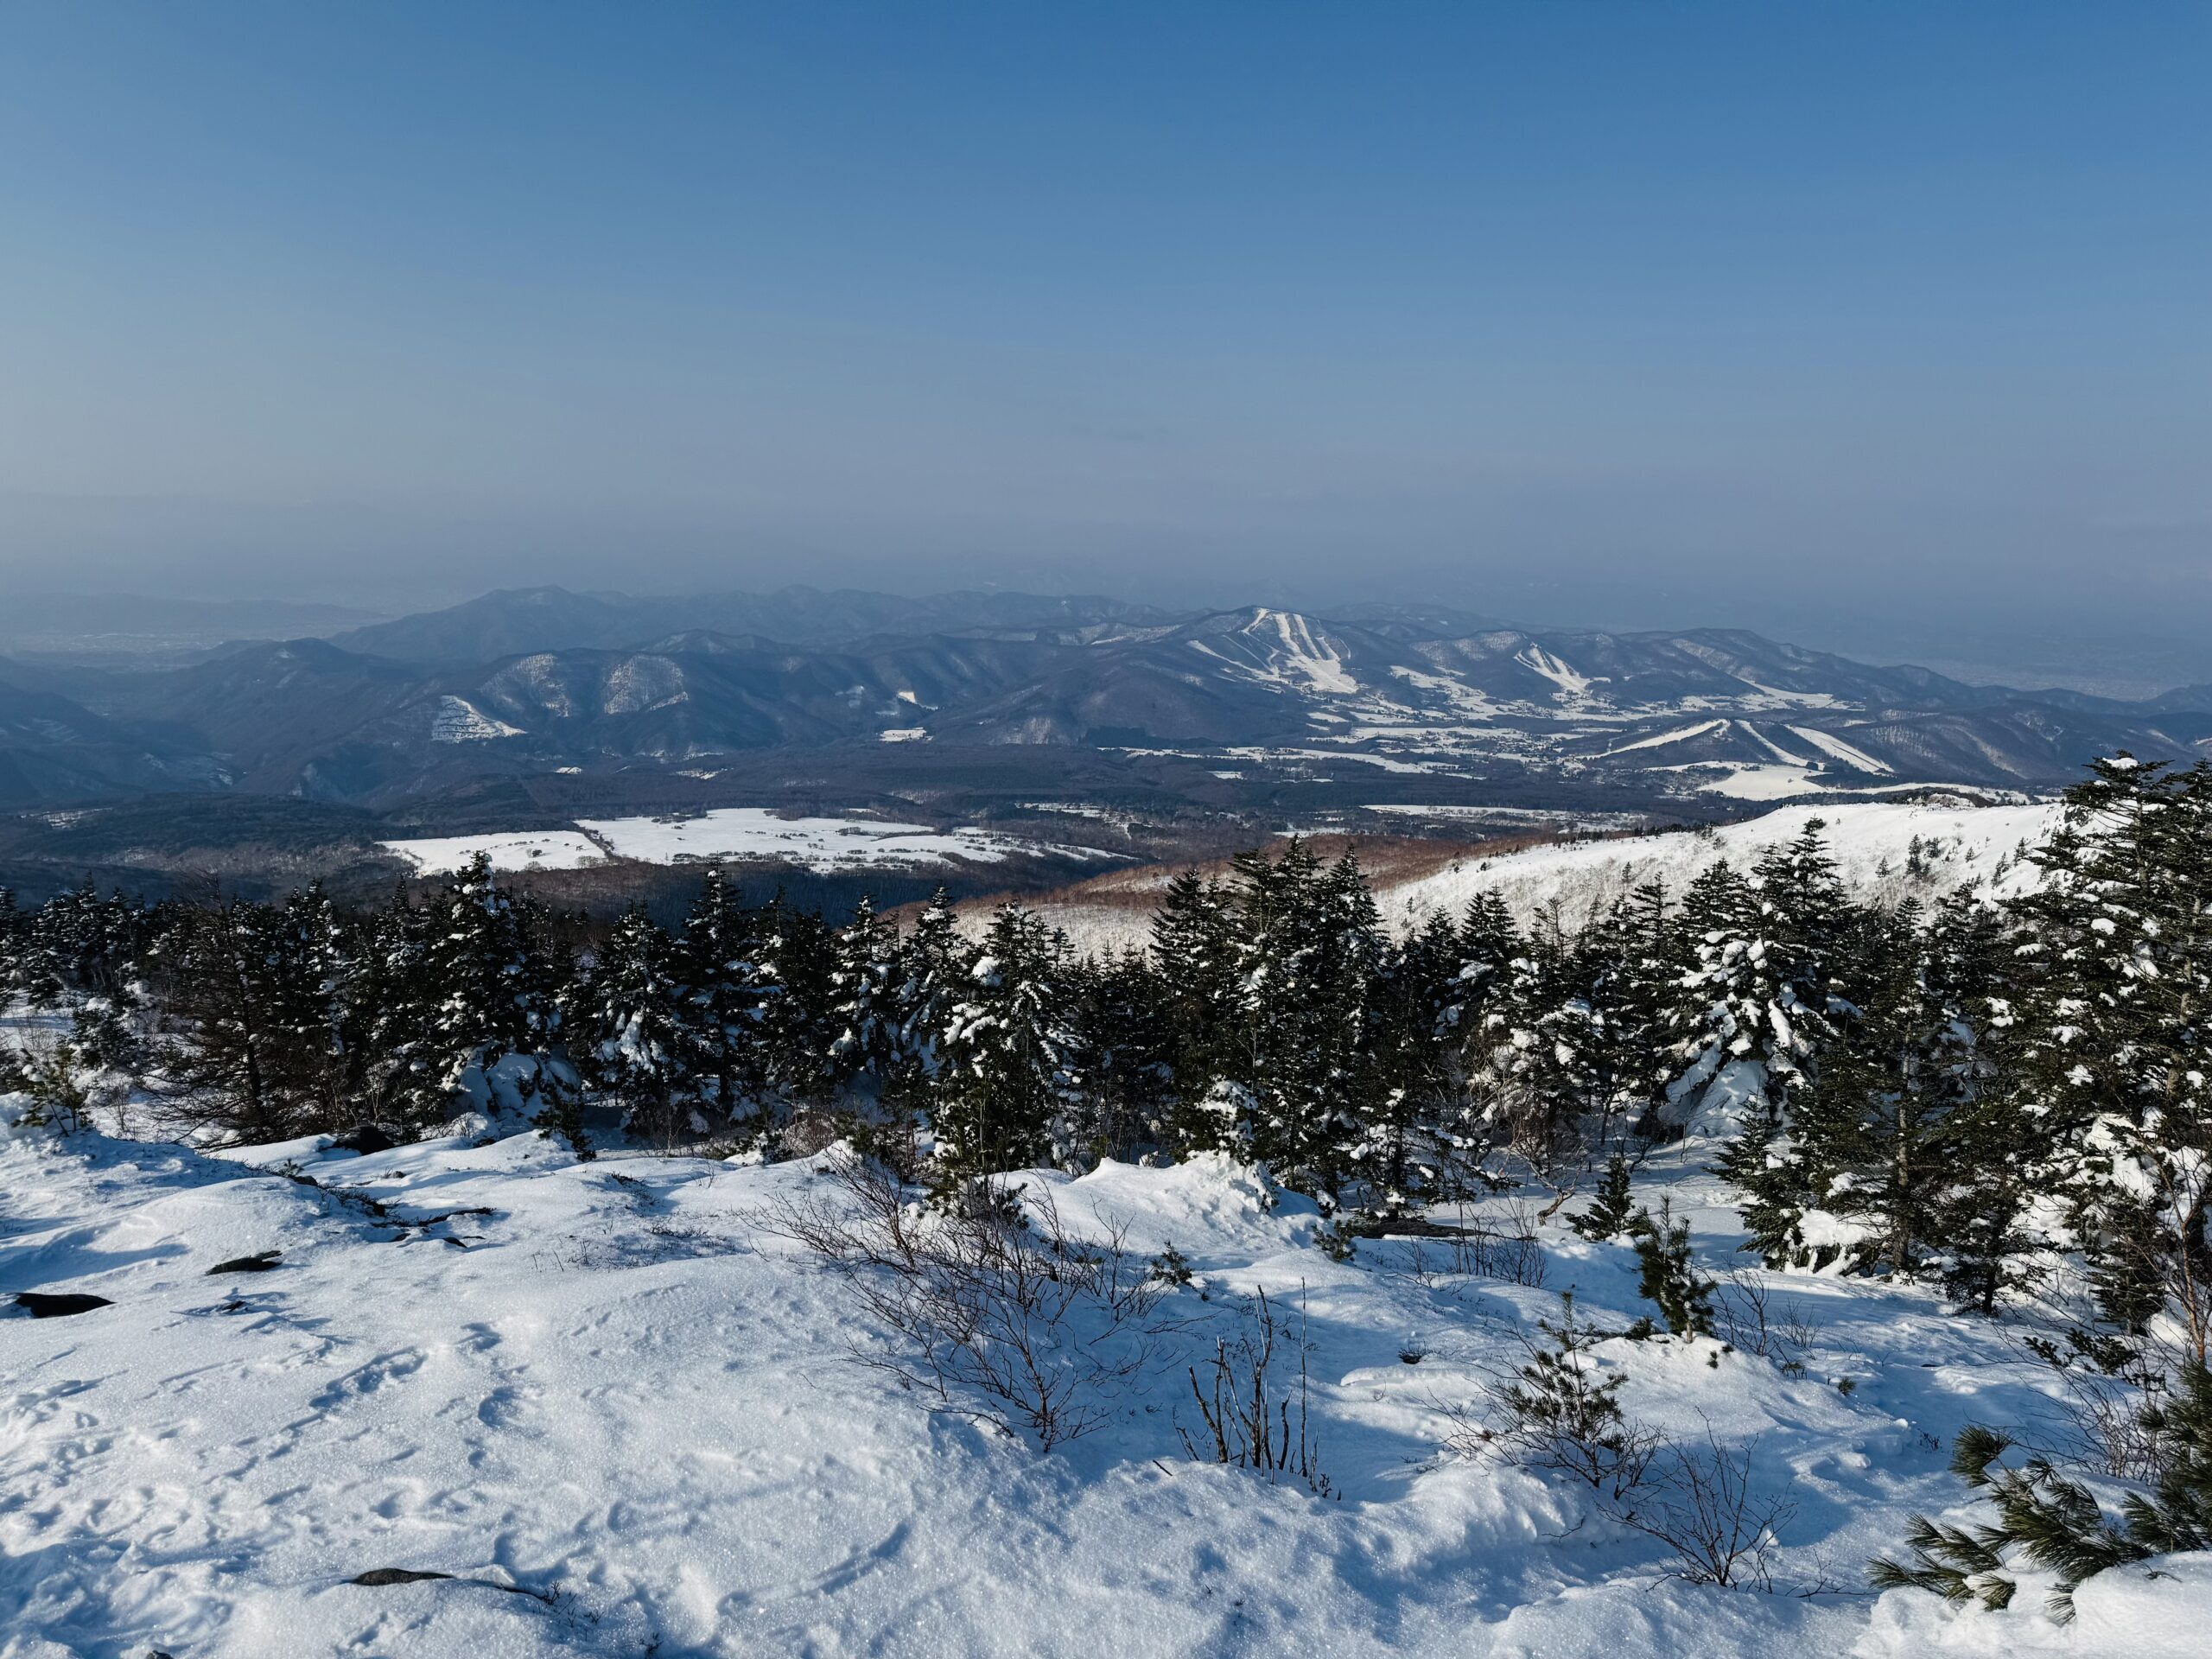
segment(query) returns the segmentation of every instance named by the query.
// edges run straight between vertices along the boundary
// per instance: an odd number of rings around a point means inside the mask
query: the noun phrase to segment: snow
[[[1560,691],[1554,696],[1565,699],[1578,699],[1586,696],[1593,681],[1574,670],[1562,659],[1541,646],[1532,644],[1516,656],[1514,660],[1559,686]]]
[[[885,742],[902,742],[925,741],[929,736],[925,728],[916,727],[912,728],[893,728],[882,729],[878,734],[879,741]]]
[[[663,864],[718,858],[783,860],[820,873],[879,868],[906,868],[957,861],[992,863],[1014,854],[1049,853],[1081,859],[1109,859],[1116,855],[1087,849],[1056,846],[971,827],[938,831],[925,825],[868,819],[815,817],[784,818],[764,808],[728,808],[689,817],[581,821],[578,828],[620,857]]]
[[[1306,618],[1294,613],[1262,609],[1255,620],[1255,626],[1273,626],[1280,639],[1283,675],[1302,681],[1308,690],[1320,695],[1356,695],[1361,687],[1344,667],[1340,658],[1315,635]]]
[[[524,734],[522,729],[486,715],[464,698],[447,694],[440,697],[432,715],[430,731],[431,741],[446,744],[486,741]]]
[[[1723,763],[1727,767],[1719,776],[1699,785],[1703,790],[1739,799],[1756,801],[1778,800],[1821,791],[1824,786],[1813,779],[1804,761],[1770,764]]]
[[[1830,733],[1812,728],[1791,725],[1787,729],[1829,756],[1859,771],[1872,774],[1892,774],[1894,768]]]
[[[1714,720],[1636,741],[1606,751],[1608,756],[1674,744],[1725,730],[1729,723],[1726,720]]]
[[[762,1224],[766,1205],[815,1186],[815,1167],[622,1154],[582,1165],[537,1136],[427,1141],[362,1158],[315,1138],[215,1157],[95,1134],[0,1128],[0,1289],[89,1290],[113,1304],[69,1319],[6,1319],[0,1356],[0,1646],[6,1658],[305,1655],[1149,1655],[1802,1656],[2189,1651],[2212,1606],[2212,1562],[2192,1556],[2090,1582],[2070,1630],[2034,1611],[1959,1613],[1916,1593],[1801,1596],[1694,1587],[1665,1578],[1663,1549],[1599,1517],[1571,1486],[1448,1445],[1494,1371],[1571,1286],[1583,1314],[1618,1330],[1639,1311],[1633,1252],[1542,1224],[1543,1287],[1459,1274],[1436,1242],[1366,1241],[1341,1264],[1313,1249],[1313,1209],[1224,1159],[1026,1177],[1078,1234],[1184,1253],[1198,1284],[1172,1295],[1168,1351],[1104,1429],[1050,1455],[968,1420],[936,1414],[847,1354],[873,1344],[841,1286]],[[1948,1316],[1928,1293],[1811,1275],[1759,1274],[1812,1332],[1796,1369],[1714,1341],[1602,1344],[1634,1414],[1673,1433],[1749,1449],[1760,1485],[1793,1498],[1777,1566],[1787,1584],[1854,1583],[1910,1513],[1957,1503],[1943,1449],[1965,1421],[2022,1421],[2037,1406],[2032,1375],[1999,1325]],[[1188,1459],[1175,1432],[1185,1375],[1262,1291],[1310,1333],[1313,1429],[1336,1498]],[[1740,1230],[1694,1151],[1661,1154],[1648,1172],[1688,1217],[1707,1267],[1729,1265]],[[219,1260],[278,1249],[272,1273],[209,1278]],[[372,1589],[348,1580],[393,1567],[456,1577]]]
[[[479,852],[489,855],[493,868],[500,871],[571,869],[606,861],[607,851],[589,836],[575,830],[496,834],[389,841],[379,845],[411,862],[420,874],[448,874],[462,869]]]
[[[1262,607],[1233,637],[1257,656],[1258,661],[1243,659],[1217,650],[1203,639],[1187,640],[1191,648],[1219,662],[1243,677],[1259,683],[1315,696],[1356,696],[1362,689],[1337,653],[1302,615]]]
[[[1886,802],[1783,807],[1743,823],[1714,829],[1547,846],[1491,858],[1399,886],[1377,895],[1387,911],[1402,918],[1421,917],[1440,907],[1457,912],[1479,891],[1497,891],[1524,923],[1545,903],[1556,899],[1569,923],[1586,918],[1643,882],[1660,879],[1677,896],[1700,872],[1724,858],[1745,871],[1768,849],[1796,838],[1813,818],[1825,822],[1824,836],[1841,878],[1857,894],[1892,904],[1914,893],[1930,899],[1968,882],[1980,883],[1983,892],[2010,895],[2027,890],[2037,869],[2017,857],[2020,847],[2041,845],[2056,827],[2061,810],[2056,804],[1954,808]],[[1922,841],[1924,874],[1912,877],[1906,870],[1914,838]]]
[[[2010,897],[2027,890],[2037,871],[2017,855],[2045,841],[2059,820],[2055,804],[1961,808],[1884,801],[1781,807],[1744,823],[1712,829],[1565,842],[1486,857],[1469,857],[1437,873],[1406,880],[1379,877],[1372,884],[1379,910],[1391,926],[1414,928],[1439,909],[1458,915],[1478,892],[1497,891],[1524,927],[1554,899],[1569,926],[1576,925],[1646,881],[1660,879],[1676,899],[1700,872],[1724,857],[1746,872],[1769,848],[1796,838],[1813,817],[1821,818],[1841,879],[1859,895],[1891,905],[1914,894],[1929,901],[1971,881],[1983,893]],[[1087,950],[1144,949],[1149,942],[1149,912],[1109,899],[1088,899],[1079,890],[1062,899],[1039,899],[1033,907]],[[1907,869],[1915,836],[1923,843],[1920,874]],[[1369,810],[1435,814],[1439,809],[1384,805]],[[1532,814],[1554,823],[1600,815]],[[1510,809],[1468,809],[1485,817],[1509,817]]]

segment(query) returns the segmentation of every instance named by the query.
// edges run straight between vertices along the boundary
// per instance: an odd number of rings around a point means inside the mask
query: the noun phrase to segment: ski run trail
[[[1081,1233],[1122,1227],[1135,1251],[1177,1246],[1196,1276],[1162,1304],[1182,1322],[1165,1354],[1102,1430],[1047,1453],[970,1420],[935,1412],[851,1356],[885,1341],[861,1327],[849,1290],[761,1223],[764,1205],[823,1181],[819,1165],[613,1154],[585,1164],[531,1132],[490,1141],[478,1133],[359,1156],[319,1139],[209,1157],[171,1144],[0,1127],[0,1291],[90,1292],[111,1303],[67,1319],[0,1315],[0,1655],[10,1659],[243,1656],[845,1656],[1446,1655],[1479,1656],[2203,1655],[2212,1625],[2212,1556],[2175,1557],[2092,1580],[2072,1625],[2052,1624],[2032,1573],[2007,1611],[1957,1611],[1920,1592],[1867,1592],[1866,1560],[1897,1547],[1909,1512],[1973,1514],[1944,1465],[1962,1423],[2048,1424],[2047,1383],[2010,1324],[1949,1313],[1932,1291],[1831,1276],[1758,1273],[1801,1341],[1763,1356],[1710,1339],[1605,1342],[1630,1414],[1692,1442],[1749,1448],[1758,1489],[1787,1497],[1771,1591],[1698,1586],[1669,1575],[1667,1548],[1602,1517],[1572,1483],[1452,1447],[1465,1414],[1567,1287],[1592,1322],[1618,1329],[1643,1312],[1630,1248],[1581,1242],[1556,1215],[1541,1224],[1541,1286],[1458,1273],[1436,1242],[1363,1241],[1349,1262],[1315,1249],[1313,1207],[1223,1160],[1025,1178]],[[1190,1459],[1176,1430],[1193,1426],[1186,1369],[1244,1321],[1260,1289],[1305,1333],[1319,1459],[1333,1492]],[[1738,1264],[1739,1223],[1694,1142],[1647,1164],[1638,1198],[1671,1197],[1709,1270]],[[274,1249],[270,1271],[209,1275],[217,1262]],[[451,1577],[363,1586],[358,1575],[391,1567]]]

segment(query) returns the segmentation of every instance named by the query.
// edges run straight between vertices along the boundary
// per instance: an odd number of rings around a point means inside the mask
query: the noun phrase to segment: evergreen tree
[[[632,906],[618,920],[574,989],[568,1037],[588,1078],[626,1108],[627,1128],[669,1141],[688,1127],[693,1110],[700,1044],[695,1020],[696,1003],[682,977],[677,945],[641,907]]]
[[[1876,1560],[1870,1576],[1876,1587],[1918,1587],[1956,1603],[1976,1601],[1993,1610],[2009,1605],[2018,1589],[2012,1557],[2056,1576],[2048,1610],[2062,1622],[2072,1619],[2074,1592],[2099,1573],[2154,1556],[2212,1548],[2212,1375],[2201,1366],[2185,1366],[2171,1403],[2146,1414],[2144,1423],[2153,1437],[2157,1477],[2151,1491],[2128,1494],[2115,1521],[2088,1487],[2062,1475],[2048,1458],[2037,1456],[2013,1467],[1998,1461],[2011,1447],[2009,1437],[1985,1427],[1971,1426],[1957,1438],[1951,1469],[1971,1488],[1988,1497],[1995,1510],[1995,1522],[1967,1529],[1915,1517],[1906,1535],[1910,1560]]]
[[[406,918],[390,937],[385,966],[410,1028],[394,1052],[399,1063],[386,1077],[385,1103],[402,1122],[418,1130],[432,1127],[455,1109],[513,1110],[531,1117],[554,1096],[575,1085],[559,1047],[561,969],[539,945],[540,919],[531,908],[513,899],[494,882],[487,857],[480,853],[420,918]]]
[[[2178,772],[2122,755],[2094,764],[2092,778],[2068,792],[2063,827],[2035,857],[2044,880],[2018,906],[2031,929],[2020,1040],[2024,1115],[2040,1144],[2062,1149],[2050,1171],[2067,1194],[2106,1322],[2123,1348],[2139,1356],[2162,1313],[2178,1333],[2162,1367],[2203,1366],[2212,1351],[2212,762]]]
[[[1084,1110],[1077,1137],[1085,1162],[1105,1157],[1126,1158],[1141,1147],[1159,1145],[1167,1133],[1170,1111],[1175,1101],[1171,1046],[1160,1011],[1167,996],[1158,969],[1142,952],[1129,951],[1096,961],[1063,962],[1071,1031],[1083,1059]]]
[[[938,1141],[939,1192],[963,1193],[976,1179],[1066,1157],[1075,1151],[1070,1116],[1076,1100],[1075,1038],[1065,1022],[1057,982],[1060,944],[1034,913],[1008,904],[997,912],[959,998],[950,1010],[940,1045],[932,1115]]]
[[[862,896],[851,923],[834,935],[831,986],[834,1022],[840,1027],[830,1053],[842,1086],[859,1086],[865,1093],[880,1096],[899,1062],[900,1034],[897,999],[900,979],[901,950],[896,929],[879,918],[871,898]]]
[[[679,969],[693,1007],[690,1020],[697,1038],[697,1064],[703,1075],[706,1096],[725,1121],[734,1122],[750,1113],[766,1077],[760,1013],[765,980],[755,962],[756,918],[744,908],[738,891],[718,865],[708,868],[681,932]]]
[[[1151,961],[1156,971],[1160,1039],[1173,1081],[1170,1135],[1178,1152],[1224,1150],[1237,1143],[1243,1126],[1214,1109],[1217,1085],[1240,1074],[1236,1061],[1243,1020],[1236,918],[1230,893],[1222,884],[1186,871],[1171,880],[1151,926]]]
[[[818,912],[793,906],[779,888],[758,918],[753,959],[758,1033],[765,1085],[788,1108],[817,1105],[834,1097],[840,1077],[837,954],[833,936]]]
[[[1324,872],[1306,842],[1294,837],[1276,860],[1249,853],[1236,861],[1238,1039],[1226,1069],[1247,1109],[1249,1146],[1287,1184],[1312,1193],[1331,1208],[1355,1165],[1377,1088],[1370,993],[1383,951],[1379,920],[1356,861],[1350,854]]]
[[[1592,1242],[1603,1242],[1625,1236],[1635,1216],[1630,1173],[1626,1158],[1617,1150],[1610,1156],[1603,1179],[1589,1209],[1570,1218],[1570,1224],[1581,1237]]]
[[[921,912],[900,953],[897,982],[891,1001],[895,1046],[884,1094],[887,1103],[910,1119],[929,1111],[943,1068],[945,1035],[954,1011],[968,988],[976,955],[959,932],[948,894],[941,886]]]
[[[1814,818],[1796,840],[1775,849],[1759,861],[1757,885],[1745,882],[1724,861],[1701,873],[1687,891],[1680,927],[1688,958],[1668,1018],[1675,1070],[1668,1094],[1681,1121],[1730,1128],[1762,1116],[1785,1116],[1791,1096],[1814,1081],[1821,1053],[1851,1012],[1846,944],[1857,921],[1821,840],[1822,821]]]
[[[1461,1059],[1461,944],[1458,928],[1440,913],[1395,948],[1386,948],[1373,982],[1372,1066],[1375,1073],[1370,1115],[1354,1161],[1370,1205],[1390,1215],[1417,1211],[1428,1201],[1459,1195],[1468,1185],[1467,1166],[1485,1142],[1467,1103]]]
[[[1628,1228],[1639,1262],[1639,1294],[1658,1306],[1671,1334],[1684,1336],[1711,1335],[1713,1281],[1695,1268],[1688,1221],[1674,1219],[1669,1205],[1664,1201],[1656,1219],[1649,1211],[1639,1211]]]

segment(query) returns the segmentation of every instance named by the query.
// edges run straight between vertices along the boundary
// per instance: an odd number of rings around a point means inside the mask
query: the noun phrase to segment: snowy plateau
[[[1044,843],[967,826],[938,832],[924,824],[821,816],[782,817],[766,808],[723,808],[689,816],[580,821],[575,830],[397,840],[381,843],[424,874],[454,874],[480,853],[500,871],[574,869],[617,859],[658,865],[720,860],[781,861],[823,874],[850,870],[913,868],[957,863],[996,863],[1017,853],[1045,853],[1080,861],[1109,860],[1116,855],[1086,849]]]

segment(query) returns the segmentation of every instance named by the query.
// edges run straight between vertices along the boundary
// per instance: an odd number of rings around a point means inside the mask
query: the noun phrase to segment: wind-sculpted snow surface
[[[110,1303],[73,1318],[0,1321],[0,1647],[7,1659],[308,1655],[1262,1655],[1643,1656],[2193,1653],[2212,1611],[2212,1572],[2187,1559],[2092,1581],[2073,1627],[2050,1624],[2026,1592],[2012,1612],[1955,1614],[1920,1593],[1847,1594],[1910,1512],[1954,1503],[1947,1444],[1963,1421],[2022,1421],[2034,1381],[1995,1325],[1946,1315],[1928,1295],[1830,1278],[1761,1274],[1803,1323],[1792,1364],[1712,1341],[1602,1344],[1640,1421],[1748,1452],[1760,1491],[1788,1497],[1776,1571],[1806,1596],[1694,1586],[1664,1577],[1666,1552],[1526,1470],[1446,1449],[1495,1371],[1569,1286],[1592,1322],[1618,1328],[1638,1311],[1631,1252],[1541,1225],[1542,1287],[1456,1273],[1446,1245],[1370,1240],[1346,1262],[1313,1249],[1314,1211],[1226,1160],[1026,1178],[1074,1230],[1120,1229],[1132,1250],[1179,1249],[1195,1279],[1166,1294],[1171,1351],[1106,1427],[1049,1456],[963,1418],[930,1412],[847,1355],[870,1344],[842,1282],[765,1224],[777,1202],[823,1182],[817,1167],[613,1155],[583,1165],[539,1138],[435,1141],[357,1156],[315,1140],[211,1158],[161,1144],[0,1129],[0,1291],[89,1292]],[[1241,1325],[1259,1289],[1307,1339],[1314,1438],[1335,1497],[1184,1454],[1187,1370]],[[1707,1265],[1720,1265],[1740,1235],[1709,1182],[1680,1160],[1655,1173],[1690,1218]],[[210,1268],[275,1250],[267,1272],[209,1274]]]

